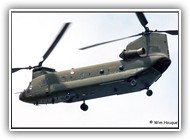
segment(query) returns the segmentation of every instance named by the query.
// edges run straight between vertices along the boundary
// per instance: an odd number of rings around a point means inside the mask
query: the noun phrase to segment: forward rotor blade
[[[178,35],[178,30],[167,30],[163,31],[154,31],[157,32],[163,32],[167,33],[171,35]]]
[[[23,92],[17,92],[13,94],[19,94]]]
[[[23,68],[12,68],[12,73],[16,72],[22,69]]]
[[[33,68],[34,67],[28,66],[30,67],[17,68],[12,68],[12,73],[16,72],[23,69],[29,69],[29,70]]]
[[[143,13],[144,12],[136,12],[136,14],[141,24],[145,29],[146,31],[147,29],[146,24],[147,26],[148,22],[146,18]]]
[[[42,65],[42,64],[47,58],[53,50],[63,35],[67,29],[69,27],[70,23],[66,23],[60,32],[57,36],[56,38],[50,47],[44,55],[43,58],[43,62],[42,60],[40,64]]]
[[[79,48],[79,50],[83,50],[87,49],[98,46],[105,44],[106,44],[118,41],[130,38],[135,37],[143,34],[141,33],[138,34],[130,36],[117,39],[112,40],[99,43],[85,47],[81,48]]]

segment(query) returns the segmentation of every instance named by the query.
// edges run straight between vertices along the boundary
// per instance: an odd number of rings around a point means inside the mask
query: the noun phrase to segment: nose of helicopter
[[[24,92],[21,92],[19,96],[19,100],[26,102],[26,91],[22,91]]]
[[[22,102],[32,103],[33,97],[33,95],[32,94],[27,91],[29,90],[24,90],[24,91],[20,93],[19,98],[19,100],[24,101]]]

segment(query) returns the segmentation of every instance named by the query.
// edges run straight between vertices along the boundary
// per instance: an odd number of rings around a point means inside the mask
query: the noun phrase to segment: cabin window
[[[47,84],[47,83],[46,79],[42,79],[44,80],[41,80],[41,86],[46,86]]]
[[[81,79],[85,78],[85,74],[83,73],[81,73],[80,76]]]
[[[74,74],[75,73],[75,69],[73,67],[70,72],[70,74]]]
[[[63,76],[60,78],[62,82],[65,82],[66,81],[66,77],[64,76]]]
[[[120,67],[119,65],[119,70],[122,71],[124,70],[124,66],[122,64]]]
[[[102,74],[104,74],[104,69],[101,69],[99,73]]]

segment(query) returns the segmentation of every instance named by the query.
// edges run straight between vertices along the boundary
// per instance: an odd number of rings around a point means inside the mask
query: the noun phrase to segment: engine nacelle
[[[124,59],[124,60],[132,58],[139,57],[141,55],[145,54],[145,49],[143,48],[141,48],[137,50],[123,50],[119,56],[120,56],[120,58]]]

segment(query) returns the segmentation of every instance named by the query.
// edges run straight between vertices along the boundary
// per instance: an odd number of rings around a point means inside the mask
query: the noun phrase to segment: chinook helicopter
[[[151,96],[154,92],[149,88],[154,82],[158,80],[167,69],[171,63],[168,47],[167,37],[165,33],[172,35],[178,35],[178,30],[168,30],[160,31],[156,30],[154,31],[150,30],[147,26],[148,22],[146,18],[142,12],[136,12],[137,17],[145,30],[144,32],[130,36],[122,38],[112,40],[104,42],[81,48],[79,49],[82,50],[89,49],[97,46],[122,40],[134,37],[142,36],[128,44],[126,48],[119,55],[121,60],[90,66],[57,72],[55,69],[41,66],[45,60],[46,60],[53,50],[70,25],[72,23],[66,23],[50,47],[43,56],[43,60],[39,62],[39,64],[35,66],[24,67],[20,68],[12,68],[12,73],[23,69],[27,69],[32,70],[32,80],[24,91],[20,93],[19,98],[22,101],[36,105],[43,104],[53,104],[61,102],[70,103],[81,101],[83,102],[80,107],[84,111],[88,111],[88,106],[85,102],[86,100],[109,96],[114,95],[118,95],[140,91],[145,89],[147,96]]]

